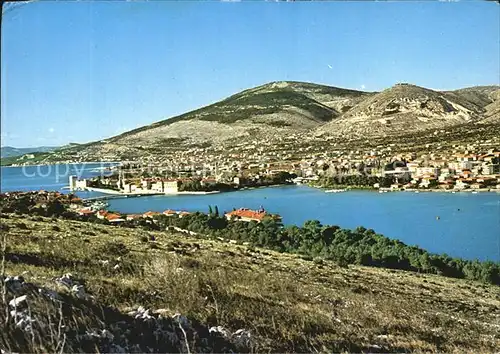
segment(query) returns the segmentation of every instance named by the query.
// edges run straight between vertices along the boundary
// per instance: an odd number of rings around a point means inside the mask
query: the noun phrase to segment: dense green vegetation
[[[215,237],[221,237],[242,242],[249,242],[252,246],[268,248],[279,252],[298,253],[312,259],[317,257],[334,261],[341,265],[355,264],[436,274],[452,277],[470,279],[500,285],[500,264],[489,261],[485,262],[464,260],[443,255],[432,254],[416,246],[409,246],[398,240],[393,240],[378,234],[373,230],[360,227],[354,230],[343,229],[337,226],[323,225],[317,220],[307,221],[302,227],[292,226],[283,227],[280,222],[271,219],[265,220],[261,223],[251,222],[228,221],[222,216],[218,216],[213,213],[206,214],[200,213],[195,213],[181,218],[173,217],[159,216],[157,225],[161,229],[171,226],[175,226],[198,233]]]
[[[190,112],[145,126],[122,134],[112,139],[112,140],[152,128],[177,122],[196,118],[207,121],[214,121],[229,124],[258,115],[270,114],[280,112],[284,106],[291,106],[303,109],[309,112],[315,117],[323,121],[328,121],[336,115],[336,112],[301,93],[288,89],[276,89],[272,91],[250,93],[244,91],[214,104],[194,110]],[[325,86],[318,86],[318,93],[325,94],[333,94],[358,95],[363,93],[355,91],[332,88]],[[289,125],[283,124],[282,127]],[[328,89],[332,89],[331,93]]]
[[[235,188],[234,186],[229,184],[216,182],[216,183],[205,184],[199,179],[191,179],[193,180],[183,181],[179,187],[179,191],[202,191],[206,192],[215,191],[223,191],[225,192],[234,190]]]
[[[202,191],[206,192],[215,191],[227,192],[236,190],[242,187],[248,187],[248,188],[269,186],[286,184],[291,183],[291,180],[297,176],[285,171],[281,171],[273,175],[267,175],[257,179],[252,179],[240,178],[240,185],[238,186],[231,184],[219,182],[205,183],[200,178],[194,178],[190,180],[183,180],[178,189],[181,191]]]
[[[263,92],[259,92],[249,95],[245,95],[238,97],[232,97],[222,102],[221,106],[227,106],[234,109],[242,106],[245,108],[237,113],[243,113],[239,119],[247,118],[252,114],[266,114],[275,113],[281,110],[283,106],[292,106],[303,109],[310,112],[316,117],[324,121],[330,120],[333,116],[335,112],[329,108],[302,94],[291,90],[276,90],[278,91]],[[254,109],[250,109],[246,106],[256,107],[254,106],[266,107],[266,110],[261,109],[255,112],[250,112]]]

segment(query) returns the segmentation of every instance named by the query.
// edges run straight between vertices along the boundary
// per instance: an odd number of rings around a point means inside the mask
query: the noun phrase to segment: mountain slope
[[[215,103],[184,114],[148,125],[99,142],[87,145],[84,149],[89,155],[102,156],[114,154],[123,155],[140,152],[141,149],[160,149],[166,146],[177,145],[216,144],[244,139],[257,139],[285,135],[297,132],[308,132],[337,117],[370,95],[364,92],[308,83],[294,82],[274,82],[246,90]]]
[[[488,97],[492,102],[485,106],[485,112],[484,114],[485,118],[481,120],[481,123],[485,123],[490,124],[488,123],[500,124],[500,88],[496,87],[496,90],[489,91]]]
[[[163,155],[169,149],[183,149],[189,146],[217,146],[244,142],[269,140],[293,135],[299,142],[314,135],[324,135],[347,139],[383,138],[389,135],[396,137],[407,136],[410,140],[429,131],[432,135],[437,130],[455,129],[475,131],[477,124],[500,124],[500,90],[498,86],[479,86],[450,91],[437,91],[409,84],[398,84],[381,92],[364,92],[303,82],[283,81],[270,83],[245,90],[213,104],[103,140],[59,150],[50,156],[51,161],[71,160],[77,157],[84,160],[114,160]]]
[[[339,116],[339,110],[351,107],[361,100],[367,94],[363,92],[307,83],[293,82],[275,82],[240,92],[221,101],[205,107],[131,131],[107,140],[107,142],[114,143],[141,141],[145,138],[150,139],[187,139],[199,141],[204,140],[224,140],[241,136],[249,136],[249,130],[253,133],[275,133],[281,130],[298,130],[311,129]]]
[[[28,148],[19,148],[8,146],[4,146],[0,148],[0,154],[1,158],[20,156],[31,153],[38,152],[49,152],[54,150],[58,148],[59,147],[49,147],[45,146]]]
[[[370,97],[360,103],[339,118],[319,128],[318,133],[328,133],[336,135],[365,136],[404,135],[412,132],[446,128],[479,121],[483,118],[486,111],[486,107],[494,101],[488,96],[494,91],[494,87],[471,88],[454,91],[440,92],[409,84],[398,84]]]
[[[498,97],[498,92],[500,91],[499,86],[475,86],[456,90],[452,91],[448,91],[444,92],[449,96],[456,97],[466,100],[475,105],[484,108],[495,101]]]
[[[485,353],[494,352],[500,345],[498,334],[500,304],[497,286],[482,284],[463,279],[454,279],[433,275],[358,266],[341,267],[330,261],[306,260],[297,255],[276,252],[167,231],[150,231],[102,225],[78,221],[10,214],[2,217],[2,229],[9,243],[5,265],[7,275],[24,275],[27,284],[15,293],[7,292],[7,303],[15,296],[29,295],[23,305],[29,304],[30,316],[36,319],[33,331],[15,327],[13,317],[0,333],[0,349],[10,352],[117,352],[121,348],[123,352],[187,352],[182,331],[170,328],[172,315],[178,312],[190,320],[183,328],[188,336],[191,352],[245,352],[244,348],[223,348],[227,343],[206,329],[221,325],[230,335],[241,329],[251,334],[251,352],[472,352]],[[69,272],[92,298],[82,299],[53,279]],[[150,316],[137,316],[137,306],[145,306]],[[6,305],[0,306],[0,319],[3,323]],[[163,328],[157,327],[159,315],[163,317]],[[54,301],[44,294],[56,295],[60,301]],[[69,330],[57,331],[59,322]],[[66,336],[62,349],[60,339],[63,332]]]

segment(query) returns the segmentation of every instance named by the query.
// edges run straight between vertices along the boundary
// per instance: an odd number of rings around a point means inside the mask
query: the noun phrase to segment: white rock
[[[13,299],[9,302],[9,305],[12,307],[19,307],[22,303],[26,301],[27,297],[27,295],[23,295],[18,297],[17,297]]]
[[[83,285],[73,285],[71,289],[71,292],[76,296],[81,299],[86,298],[87,294],[86,293]]]
[[[209,333],[214,333],[222,335],[224,337],[230,337],[230,333],[226,329],[221,326],[217,326],[217,327],[214,326],[209,329]]]
[[[233,335],[241,336],[239,335],[246,335],[250,336],[250,333],[243,329],[240,329],[233,333]]]
[[[72,287],[74,282],[72,278],[73,278],[72,274],[70,273],[66,273],[61,277],[56,279],[56,282],[69,288],[71,288]]]

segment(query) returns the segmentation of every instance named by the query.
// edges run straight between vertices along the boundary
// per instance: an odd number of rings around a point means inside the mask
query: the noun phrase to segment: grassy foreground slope
[[[39,318],[52,316],[55,324],[62,318],[64,337],[56,330],[34,335],[29,331],[22,331],[9,324],[0,334],[0,348],[15,351],[75,351],[80,348],[85,351],[109,351],[110,346],[81,339],[81,332],[107,329],[115,334],[112,341],[124,347],[124,341],[140,341],[140,337],[148,338],[153,330],[126,314],[142,306],[170,318],[179,312],[190,320],[198,334],[186,333],[186,339],[179,346],[150,348],[162,351],[220,351],[229,350],[262,352],[273,351],[283,352],[380,351],[384,352],[407,351],[465,351],[492,352],[500,348],[500,287],[465,280],[393,270],[354,266],[342,268],[328,261],[311,262],[294,255],[249,248],[242,245],[195,238],[180,234],[129,229],[83,222],[10,214],[1,219],[3,235],[7,238],[6,275],[23,275],[26,281],[48,290],[57,290],[67,306],[61,311],[59,306],[42,304],[36,308]],[[221,326],[232,334],[241,328],[252,334],[243,346],[221,339],[218,343],[206,333],[211,326]],[[91,299],[79,299],[58,286],[53,279],[69,272],[84,286]],[[112,328],[116,322],[128,322],[128,338],[119,338]],[[3,302],[1,320],[5,318],[5,306]],[[28,295],[28,302],[35,299],[35,295]],[[7,303],[13,294],[7,293]],[[176,325],[169,322],[164,326]]]

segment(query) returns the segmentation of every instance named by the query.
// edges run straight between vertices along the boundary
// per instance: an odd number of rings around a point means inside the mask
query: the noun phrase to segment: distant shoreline
[[[43,166],[64,165],[75,165],[80,164],[84,165],[89,164],[118,164],[122,162],[120,161],[105,162],[101,161],[92,161],[88,162],[57,162],[51,163],[31,164],[14,166],[12,165],[1,165],[0,167],[11,168],[21,168],[26,167]]]
[[[451,189],[446,190],[442,189],[412,189],[392,190],[386,189],[362,188],[354,188],[344,187],[345,192],[354,191],[379,192],[383,192],[392,193],[396,192],[419,193],[449,193],[453,194],[462,193],[475,193],[473,192],[482,193],[500,193],[500,189],[492,188],[470,189],[463,189],[459,190]],[[329,187],[308,186],[315,188],[325,191],[329,189]]]

